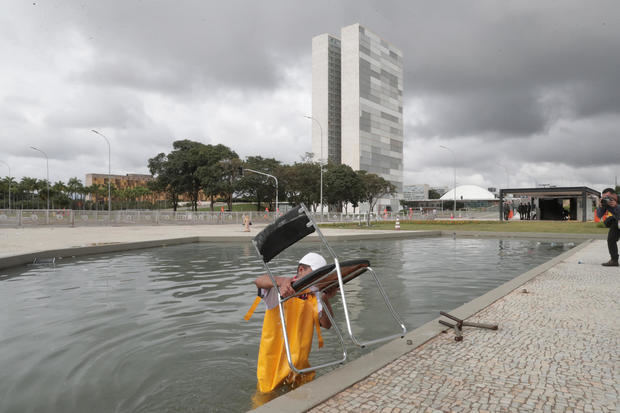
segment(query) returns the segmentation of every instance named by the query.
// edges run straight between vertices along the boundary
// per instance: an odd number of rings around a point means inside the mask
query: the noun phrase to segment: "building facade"
[[[154,179],[150,174],[128,174],[126,175],[110,175],[110,182],[113,187],[120,190],[124,189],[140,187],[148,187],[148,183]],[[86,174],[85,181],[85,186],[88,187],[94,185],[99,185],[106,188],[108,184],[108,174]],[[155,194],[155,200],[165,200],[165,194]],[[88,200],[94,200],[93,194],[88,194],[86,198]],[[140,197],[140,201],[144,201],[146,197]],[[107,195],[102,198],[107,201]]]
[[[313,90],[312,108],[313,116],[313,131],[312,150],[316,159],[327,160],[337,164],[341,164],[341,44],[340,40],[328,34],[324,34],[312,38],[312,68]]]
[[[415,185],[410,185],[404,186],[403,197],[404,201],[412,201],[429,200],[429,194],[430,186],[426,184],[417,184]]]
[[[328,159],[351,166],[355,170],[362,170],[376,174],[393,183],[398,194],[394,199],[379,200],[378,209],[389,205],[393,209],[398,209],[398,199],[402,198],[403,186],[403,57],[401,51],[361,25],[355,24],[341,29],[341,39],[325,34],[313,37],[313,72],[312,97],[313,117],[318,121],[313,123],[313,153],[320,158],[321,149],[327,147]]]

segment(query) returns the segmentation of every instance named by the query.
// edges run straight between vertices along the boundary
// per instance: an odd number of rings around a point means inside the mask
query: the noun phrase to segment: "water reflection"
[[[100,255],[61,261],[54,267],[26,267],[2,271],[0,275],[0,298],[5,310],[0,315],[0,369],[5,373],[0,384],[0,411],[129,411],[146,412],[169,411],[242,411],[250,409],[256,386],[255,369],[264,308],[262,304],[248,323],[241,320],[257,293],[251,281],[265,271],[251,244],[221,244],[202,243],[136,251],[122,254]],[[566,250],[574,243],[485,239],[454,239],[450,237],[429,239],[333,242],[332,246],[342,259],[367,258],[376,270],[394,306],[410,330],[436,317],[440,310],[450,310]],[[366,340],[398,330],[369,276],[362,276],[348,284],[348,299],[355,334]],[[278,275],[292,275],[299,257],[320,245],[302,243],[289,248],[272,264]],[[325,331],[326,348],[313,350],[310,361],[314,364],[337,357],[340,351],[334,331]],[[343,319],[338,297],[333,301],[337,319]],[[349,355],[354,358],[364,352],[356,347],[348,347]]]

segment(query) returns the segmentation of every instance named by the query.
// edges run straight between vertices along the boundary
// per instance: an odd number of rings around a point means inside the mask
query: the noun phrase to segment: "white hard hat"
[[[327,265],[326,260],[319,254],[312,252],[303,256],[299,262],[299,264],[309,265],[313,271]]]

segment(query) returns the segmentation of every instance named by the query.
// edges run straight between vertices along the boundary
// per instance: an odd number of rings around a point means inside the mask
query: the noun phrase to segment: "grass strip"
[[[608,230],[601,223],[570,221],[513,221],[509,222],[491,221],[453,220],[415,221],[404,220],[399,222],[401,230],[441,230],[464,231],[510,232],[564,233],[571,234],[606,234]],[[363,222],[361,226],[357,223],[345,223],[323,224],[321,226],[333,228],[352,229],[362,229],[393,230],[395,225],[395,221],[384,221],[382,222],[373,222],[369,228]]]

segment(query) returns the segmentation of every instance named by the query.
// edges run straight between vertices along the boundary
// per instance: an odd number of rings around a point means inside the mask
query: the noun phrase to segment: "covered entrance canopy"
[[[544,218],[545,214],[545,209],[548,208],[544,201],[551,200],[562,200],[566,199],[571,200],[571,210],[573,210],[575,219],[581,218],[583,222],[588,221],[588,210],[591,215],[591,202],[589,205],[588,200],[595,200],[601,197],[600,192],[587,187],[553,187],[549,188],[518,188],[500,189],[499,199],[500,201],[499,209],[500,221],[504,219],[504,205],[505,197],[510,194],[517,197],[528,197],[536,200],[536,216],[540,219],[554,219],[552,218]],[[578,209],[581,213],[579,218],[577,215]]]

